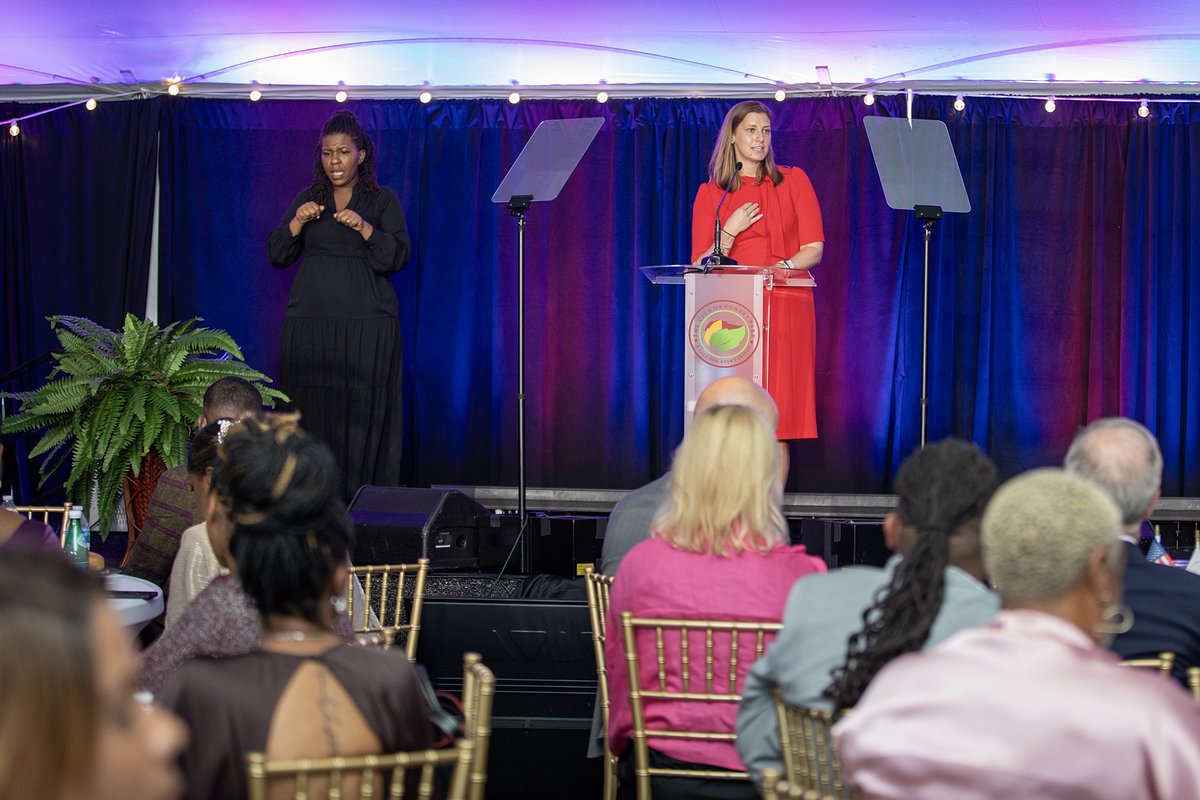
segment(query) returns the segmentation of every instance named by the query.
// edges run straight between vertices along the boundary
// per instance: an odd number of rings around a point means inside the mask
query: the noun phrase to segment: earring
[[[1101,618],[1097,624],[1097,633],[1114,636],[1123,634],[1130,630],[1134,622],[1134,613],[1127,605],[1109,602],[1104,607],[1101,613]]]
[[[345,614],[347,610],[347,601],[345,597],[340,595],[334,595],[330,597],[330,603],[338,614]]]

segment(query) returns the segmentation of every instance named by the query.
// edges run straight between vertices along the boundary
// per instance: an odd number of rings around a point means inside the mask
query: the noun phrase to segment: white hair
[[[1163,466],[1163,458],[1155,437],[1145,426],[1127,417],[1102,418],[1090,424],[1076,436],[1065,457],[1064,467],[1070,472],[1095,482],[1111,496],[1121,512],[1123,524],[1127,526],[1139,523],[1144,519],[1156,492],[1160,489]]]

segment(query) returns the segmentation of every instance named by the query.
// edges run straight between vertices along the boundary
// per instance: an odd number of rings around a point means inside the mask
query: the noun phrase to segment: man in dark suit
[[[1157,657],[1160,652],[1169,651],[1176,654],[1174,673],[1178,680],[1186,682],[1186,669],[1200,665],[1200,577],[1175,567],[1148,562],[1138,545],[1142,522],[1149,518],[1159,498],[1163,461],[1157,441],[1151,432],[1141,424],[1126,418],[1106,418],[1094,422],[1077,435],[1066,455],[1064,465],[1067,470],[1098,483],[1112,496],[1121,511],[1126,565],[1124,576],[1124,603],[1133,612],[1132,628],[1115,638],[1110,647],[1124,659]]]

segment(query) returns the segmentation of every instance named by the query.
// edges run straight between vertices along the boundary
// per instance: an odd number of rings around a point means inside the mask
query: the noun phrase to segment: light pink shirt
[[[678,550],[656,537],[637,544],[623,559],[612,587],[605,648],[610,690],[609,748],[620,755],[632,736],[632,714],[629,702],[629,685],[620,614],[625,610],[641,616],[693,619],[781,621],[784,604],[795,581],[803,576],[828,570],[823,561],[806,553],[803,546],[779,547],[766,554],[744,552],[727,558]],[[685,729],[735,731],[737,703],[717,703],[707,707],[693,702],[645,701],[647,724]],[[649,746],[677,759],[737,770],[745,770],[732,742],[700,742],[650,739]],[[753,635],[741,638],[737,684],[739,691],[753,663]],[[645,686],[657,674],[652,639],[649,635],[639,664]],[[718,666],[729,657],[728,638],[714,642],[714,672],[717,681],[728,681],[728,667],[722,672]],[[679,663],[679,638],[665,637],[664,647],[667,663]],[[689,640],[692,653],[704,653],[703,634]],[[677,691],[682,685],[678,675],[667,684]]]
[[[1034,611],[1004,610],[986,627],[963,630],[931,650],[901,657],[880,672],[855,710],[833,729],[846,774],[866,798],[905,798],[911,800],[973,800],[977,798],[1038,798],[1042,800],[1120,800],[1200,798],[1200,707],[1176,682],[1143,670],[1120,666],[1114,654],[1097,646],[1078,628],[1057,617]]]

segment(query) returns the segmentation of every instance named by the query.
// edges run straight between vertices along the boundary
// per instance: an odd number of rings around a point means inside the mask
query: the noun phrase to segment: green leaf
[[[738,347],[746,337],[747,330],[745,326],[734,328],[726,328],[716,331],[711,338],[710,345],[713,350],[723,352],[728,352]]]

